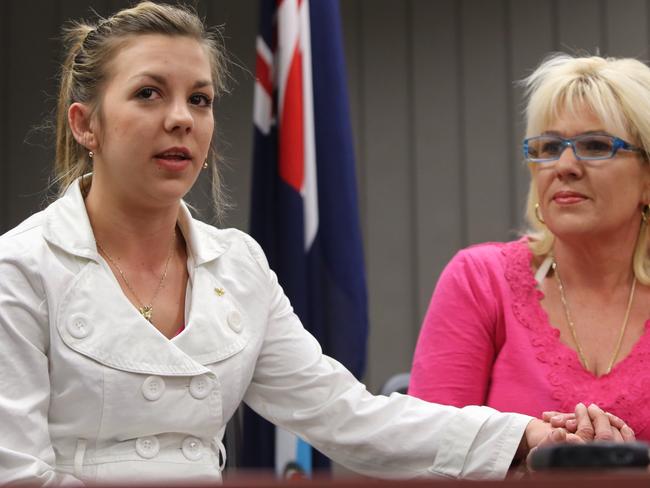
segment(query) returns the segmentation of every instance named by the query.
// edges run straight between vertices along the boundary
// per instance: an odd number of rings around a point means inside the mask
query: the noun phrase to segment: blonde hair
[[[592,111],[607,127],[631,138],[630,142],[642,148],[646,154],[650,154],[650,77],[650,68],[638,60],[628,58],[622,59],[596,57],[575,57],[561,53],[548,56],[530,76],[523,80],[528,100],[526,109],[527,137],[538,135],[564,111],[574,114],[585,108]],[[534,255],[544,257],[552,251],[555,236],[538,220],[535,209],[538,197],[534,181],[534,167],[530,166],[531,180],[528,194],[526,216],[529,227],[527,234],[530,248]],[[650,284],[650,256],[648,250],[648,226],[640,217],[641,226],[635,249],[633,265],[636,277],[642,284]],[[643,163],[648,164],[646,155]]]
[[[72,103],[81,102],[89,105],[93,114],[101,114],[100,102],[103,85],[109,77],[108,65],[120,47],[137,35],[160,34],[171,36],[185,36],[196,40],[202,44],[210,59],[212,79],[216,97],[224,91],[227,74],[227,63],[224,51],[219,41],[218,32],[207,30],[195,11],[185,6],[175,6],[145,1],[92,24],[83,21],[71,23],[63,29],[63,37],[66,54],[60,75],[60,86],[56,117],[56,130],[55,181],[60,196],[79,177],[91,170],[87,150],[75,140],[67,120],[68,110]],[[220,217],[225,205],[217,163],[219,158],[212,142],[207,162],[211,168],[212,178],[212,198],[216,213]]]

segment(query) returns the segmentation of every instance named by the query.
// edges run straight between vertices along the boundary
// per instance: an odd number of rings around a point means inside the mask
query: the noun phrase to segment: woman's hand
[[[635,441],[635,435],[632,429],[620,418],[610,413],[602,411],[597,405],[593,404],[587,408],[581,403],[576,406],[576,411],[573,413],[563,413],[554,411],[544,412],[542,417],[545,421],[549,422],[552,427],[565,429],[571,433],[576,433],[586,440],[598,440],[620,442]],[[584,413],[586,409],[591,425],[586,422]],[[583,420],[582,424],[579,424],[577,412],[579,412]]]
[[[525,456],[528,462],[532,453],[536,448],[564,442],[573,443],[583,443],[595,440],[622,442],[635,440],[634,432],[620,418],[605,412],[593,403],[588,408],[580,402],[573,413],[544,412],[543,420],[534,419],[528,424],[515,458],[523,459]]]
[[[556,428],[552,427],[550,423],[539,419],[533,419],[528,424],[526,428],[517,451],[514,457],[511,467],[511,475],[518,477],[524,475],[530,469],[531,455],[539,446],[551,445],[557,443],[568,442],[585,442],[579,439],[574,434],[570,434],[562,427]],[[573,436],[568,439],[569,435]]]

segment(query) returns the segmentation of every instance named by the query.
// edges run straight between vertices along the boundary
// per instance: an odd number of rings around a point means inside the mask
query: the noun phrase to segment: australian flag
[[[261,245],[302,323],[319,341],[325,353],[337,359],[360,378],[364,371],[368,322],[367,297],[357,199],[353,143],[349,112],[338,0],[261,0],[259,33],[256,43],[256,72],[254,118],[254,158],[251,221],[251,234]],[[247,409],[244,419],[244,440],[242,464],[247,467],[274,467],[281,475],[292,461],[308,474],[314,468],[328,466],[328,460],[318,453],[311,454],[311,448],[287,433],[277,433],[273,426]]]

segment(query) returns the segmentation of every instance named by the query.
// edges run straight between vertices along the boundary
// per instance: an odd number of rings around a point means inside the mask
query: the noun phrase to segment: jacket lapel
[[[72,349],[105,365],[122,370],[148,374],[175,375],[195,375],[207,372],[205,368],[190,357],[143,318],[122,293],[115,281],[102,266],[96,263],[88,263],[76,277],[62,299],[57,316],[57,328],[63,341]]]
[[[173,339],[174,343],[196,361],[204,365],[223,360],[241,351],[249,340],[250,328],[245,326],[247,321],[244,311],[232,299],[229,293],[222,293],[223,286],[215,275],[209,272],[207,266],[200,266],[195,269],[192,290],[192,299],[188,324],[188,330]]]
[[[193,219],[183,202],[179,214],[179,224],[187,243],[193,271],[192,301],[187,331],[170,341],[142,317],[123,294],[115,280],[102,265],[78,181],[71,185],[64,195],[45,210],[44,239],[68,253],[88,260],[80,263],[80,269],[63,295],[56,314],[56,326],[62,339],[70,348],[107,366],[138,373],[173,375],[194,375],[208,372],[204,365],[225,359],[241,350],[248,340],[247,332],[228,324],[230,319],[241,312],[228,297],[218,301],[214,291],[219,286],[218,279],[204,266],[215,260],[227,250],[211,227]]]

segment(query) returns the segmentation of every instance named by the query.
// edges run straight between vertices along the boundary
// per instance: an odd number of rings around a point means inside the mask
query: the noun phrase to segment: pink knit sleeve
[[[476,248],[459,252],[451,261],[440,276],[423,323],[415,351],[408,394],[433,402],[457,406],[485,404],[491,370],[495,354],[495,332],[497,316],[494,293],[490,290],[490,278],[483,263],[477,262],[472,255]]]

